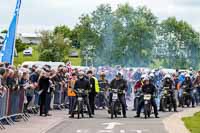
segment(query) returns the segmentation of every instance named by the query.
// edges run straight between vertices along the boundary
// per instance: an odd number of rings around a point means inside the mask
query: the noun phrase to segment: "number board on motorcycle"
[[[112,97],[113,100],[117,100],[118,98],[118,94],[114,93]]]
[[[82,97],[78,97],[78,99],[80,102],[83,98]]]
[[[150,100],[151,99],[151,95],[144,95],[144,100]]]

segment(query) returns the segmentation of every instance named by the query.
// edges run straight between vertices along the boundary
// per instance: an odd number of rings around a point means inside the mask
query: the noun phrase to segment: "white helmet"
[[[167,73],[164,77],[164,79],[169,78],[170,80],[171,76],[168,74]]]
[[[141,74],[141,79],[145,79],[143,78],[147,77],[144,73],[142,76]]]
[[[154,74],[152,73],[151,72],[149,76],[151,77],[154,77]]]
[[[144,81],[149,81],[149,79],[150,78],[146,77],[145,76]]]
[[[145,76],[144,81],[149,81],[149,77],[146,77]]]
[[[188,74],[186,74],[185,77],[190,77],[190,75]]]

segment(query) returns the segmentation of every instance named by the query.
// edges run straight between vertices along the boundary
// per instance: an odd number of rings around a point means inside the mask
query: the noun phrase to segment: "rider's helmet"
[[[164,77],[164,79],[168,82],[170,82],[171,78],[172,77],[168,74],[167,73]]]
[[[122,75],[119,71],[116,75],[116,77],[121,78],[122,78]]]
[[[190,75],[188,74],[185,75],[185,80],[188,81],[190,80]]]
[[[141,80],[145,80],[143,79],[147,76],[143,74],[140,79]]]
[[[149,79],[152,80],[154,79],[154,74],[152,73],[149,74]]]
[[[168,74],[167,73],[164,77],[164,79],[170,78],[169,79],[172,77]]]
[[[185,75],[186,78],[191,76],[188,74]]]
[[[151,72],[149,76],[151,77],[154,77],[154,74],[152,73]]]
[[[145,84],[149,83],[149,78],[146,76],[143,80]]]
[[[149,81],[149,79],[150,78],[146,77],[142,80],[147,81]]]

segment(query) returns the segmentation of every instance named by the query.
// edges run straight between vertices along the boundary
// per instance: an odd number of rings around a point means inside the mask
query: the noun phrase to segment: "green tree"
[[[101,4],[103,5],[98,6],[96,10],[91,14],[92,22],[92,26],[94,30],[98,37],[98,40],[95,41],[99,43],[96,43],[95,49],[96,47],[95,53],[96,57],[95,58],[95,65],[103,65],[112,64],[114,60],[113,59],[113,53],[112,55],[115,46],[114,41],[114,36],[113,27],[114,17],[112,13],[112,9],[110,5],[106,4],[106,5]]]
[[[70,38],[71,34],[71,32],[70,28],[65,25],[60,25],[62,26],[56,26],[54,30],[54,35],[58,34],[63,35],[64,38]]]
[[[178,21],[175,17],[171,17],[167,19],[163,21],[162,21],[160,25],[159,36],[161,36],[161,43],[165,44],[168,49],[168,56],[164,58],[168,62],[167,67],[173,67],[173,68],[177,67],[188,68],[189,66],[193,66],[195,69],[198,65],[197,59],[198,61],[199,59],[199,43],[200,45],[199,38],[199,33],[194,30],[191,25],[184,21]]]
[[[86,53],[88,47],[93,46],[97,46],[99,42],[99,38],[97,34],[93,28],[92,27],[92,21],[90,16],[88,15],[83,15],[79,18],[80,20],[79,24],[77,24],[75,28],[78,32],[78,39],[80,43],[80,48],[82,52],[81,51],[82,63],[84,66],[86,63],[85,53]]]
[[[57,33],[55,36],[52,32],[46,31],[42,31],[41,34],[41,45],[39,45],[39,53],[40,51],[39,59],[43,61],[64,61],[65,59],[65,55],[68,55],[70,44],[65,40],[63,35]]]
[[[151,50],[153,47],[156,36],[155,32],[157,27],[157,19],[151,11],[145,7],[139,7],[135,9],[130,6],[130,5],[126,4],[124,5],[120,5],[116,11],[115,10],[116,20],[115,24],[116,42],[114,43],[118,44],[116,52],[116,54],[120,55],[123,64],[134,66],[147,66],[150,64],[151,60]]]
[[[97,9],[90,14],[80,16],[80,21],[75,28],[71,37],[73,44],[80,43],[81,51],[86,51],[86,49],[93,49],[89,52],[93,53],[91,57],[95,59],[95,65],[116,65],[118,64],[126,66],[158,66],[157,62],[165,67],[172,67],[174,68],[180,66],[185,68],[189,66],[199,66],[197,60],[199,60],[200,53],[199,46],[199,33],[194,30],[191,25],[184,21],[177,21],[175,17],[171,17],[159,23],[157,18],[146,6],[133,8],[128,4],[119,5],[117,9],[113,12],[111,6],[107,4],[104,4],[97,7]],[[83,54],[82,60],[85,65],[85,59]]]
[[[3,30],[0,32],[6,34],[8,31],[9,30]]]
[[[77,27],[75,27],[71,32],[70,38],[72,42],[71,46],[72,45],[74,47],[79,49],[80,47],[80,41],[78,37],[79,33],[79,28]]]
[[[16,39],[16,44],[15,45],[17,52],[21,52],[27,48],[29,46],[27,45],[28,44],[22,43],[21,39]]]

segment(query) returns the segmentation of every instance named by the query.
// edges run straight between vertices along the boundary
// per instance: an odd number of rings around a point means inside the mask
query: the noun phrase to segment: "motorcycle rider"
[[[177,104],[175,97],[175,91],[174,84],[172,80],[170,75],[169,74],[165,75],[163,82],[163,89],[166,88],[170,89],[168,91],[169,94],[170,92],[170,95],[172,102],[174,110],[174,112],[177,112],[177,106],[176,102]],[[162,106],[161,107],[162,109]]]
[[[175,88],[175,97],[177,105],[176,103],[176,105],[180,107],[180,103],[178,102],[180,101],[179,98],[180,100],[178,92],[180,88],[180,83],[178,77],[180,76],[176,73],[174,73],[173,76],[173,80]]]
[[[189,93],[192,101],[192,107],[196,107],[194,105],[195,100],[194,99],[192,85],[192,81],[189,74],[186,74],[185,77],[185,82],[184,80],[181,86],[183,90],[184,93],[184,91],[188,93]],[[183,102],[183,94],[181,98],[181,103],[182,107],[184,107]]]
[[[134,104],[133,108],[134,106],[133,111],[137,109],[136,105],[137,106],[136,100],[136,96],[140,94],[140,92],[139,92],[142,87],[144,83],[143,84],[144,81],[143,80],[145,77],[145,75],[142,75],[140,79],[140,80],[137,81],[134,87],[134,92],[135,96],[134,100]]]
[[[144,79],[144,85],[142,87],[142,93],[145,94],[150,94],[152,96],[151,103],[154,109],[155,118],[159,118],[158,116],[158,112],[156,102],[153,96],[156,92],[156,89],[154,85],[150,83],[149,79],[150,78],[146,77]],[[137,112],[137,116],[136,114],[135,118],[139,118],[140,116],[141,110],[144,105],[144,99],[142,98],[138,106]]]
[[[100,78],[98,82],[99,82],[100,92],[98,95],[97,104],[97,106],[98,108],[103,107],[104,110],[105,108],[105,106],[108,105],[107,94],[106,96],[109,86],[108,80],[106,80],[105,76],[106,78],[105,72],[101,72],[100,74]]]
[[[126,106],[125,93],[124,93],[127,88],[128,88],[127,83],[122,77],[122,74],[121,73],[117,73],[116,78],[111,81],[110,86],[111,89],[118,89],[119,94],[118,92],[119,103],[120,102],[122,106],[122,110],[123,116],[124,118],[128,117],[126,115]],[[112,95],[110,95],[109,102],[109,106],[111,105],[112,97]]]
[[[84,102],[87,106],[88,113],[90,118],[92,118],[92,114],[90,106],[87,92],[89,91],[90,87],[89,81],[84,77],[84,72],[80,71],[82,72],[79,72],[79,78],[75,83],[74,88],[75,92],[79,89],[84,89],[86,92],[85,96],[82,98],[84,98]],[[75,107],[72,108],[73,110],[71,113],[71,114],[70,118],[74,118],[74,111]],[[76,101],[74,105],[75,106],[77,105],[77,98]]]

